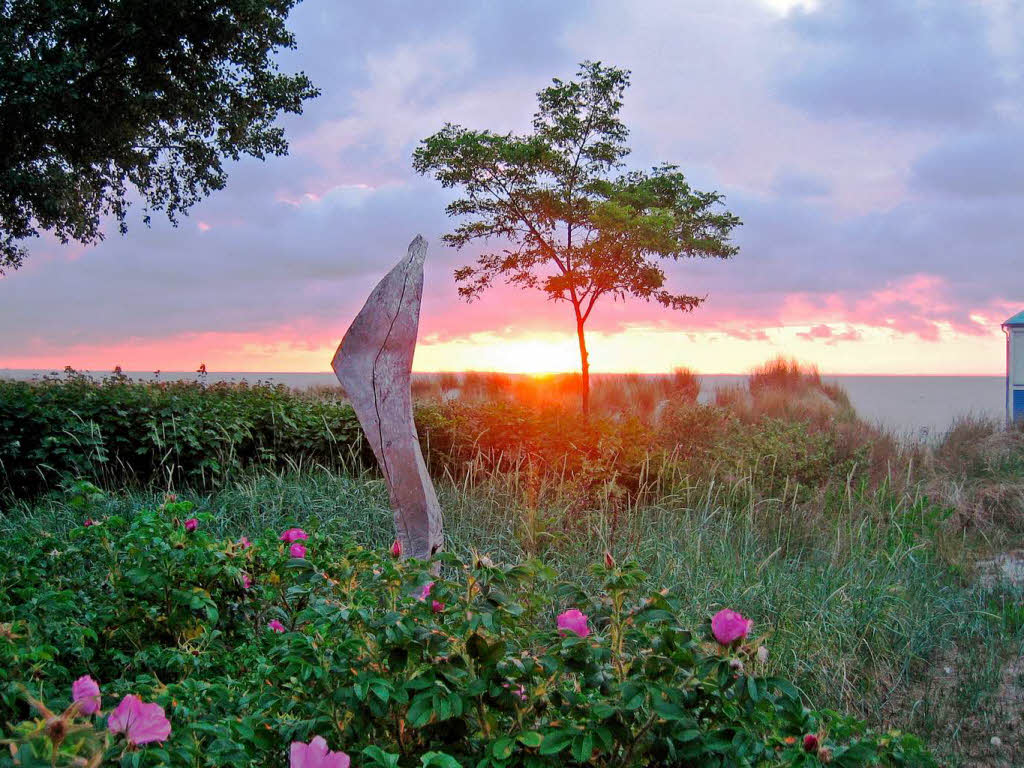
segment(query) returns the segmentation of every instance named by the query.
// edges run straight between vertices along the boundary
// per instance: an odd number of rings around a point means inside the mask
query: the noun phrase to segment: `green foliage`
[[[600,296],[635,297],[687,312],[701,304],[705,298],[666,291],[661,260],[691,257],[728,259],[738,251],[728,237],[741,222],[735,215],[718,209],[724,198],[720,193],[695,191],[675,165],[663,164],[646,171],[622,171],[628,131],[619,116],[630,73],[593,62],[582,63],[576,80],[554,82],[540,92],[531,135],[519,136],[472,130],[450,124],[421,142],[412,162],[419,174],[433,174],[444,187],[458,188],[463,195],[448,206],[447,214],[464,219],[444,240],[459,249],[473,242],[497,240],[498,247],[480,254],[475,265],[465,266],[454,272],[461,296],[473,300],[500,278],[518,287],[542,289],[551,300],[569,302],[573,307],[581,354],[584,411],[588,410],[589,379],[584,326]]]
[[[57,541],[27,529],[8,542],[10,555],[0,571],[0,720],[23,765],[50,765],[53,720],[25,694],[59,712],[68,701],[71,681],[88,673],[101,684],[104,711],[93,723],[66,713],[72,731],[56,752],[57,764],[70,764],[74,756],[130,765],[282,765],[289,741],[323,735],[333,749],[349,752],[356,766],[526,766],[679,764],[717,766],[758,765],[935,765],[917,739],[897,732],[873,733],[851,718],[827,711],[808,711],[790,682],[762,674],[754,637],[728,649],[715,644],[706,625],[688,629],[681,620],[682,589],[643,595],[644,574],[631,562],[593,567],[597,590],[585,594],[576,584],[556,583],[551,569],[534,560],[511,566],[444,555],[441,576],[312,529],[307,559],[291,559],[274,531],[255,536],[253,546],[208,534],[214,520],[173,499],[129,518],[115,515]],[[123,742],[103,735],[105,714],[128,692],[162,705],[173,727],[168,742],[125,753]],[[559,634],[553,617],[568,605],[589,614],[590,637]],[[823,745],[815,755],[803,749],[802,737],[815,732]],[[198,516],[198,530],[186,532],[183,519]],[[280,620],[286,632],[272,632],[266,624]],[[416,597],[432,581],[428,599]]]
[[[173,223],[202,197],[225,186],[224,160],[286,154],[288,145],[276,118],[282,113],[301,113],[303,101],[319,93],[304,74],[284,75],[277,70],[273,55],[296,44],[284,24],[296,0],[162,0],[158,3],[105,0],[84,4],[62,0],[5,0],[0,3],[0,157],[0,272],[19,265],[26,252],[18,242],[48,230],[64,241],[91,243],[103,238],[101,223],[107,215],[117,219],[124,233],[131,189],[142,195],[146,212],[162,209]]]
[[[206,489],[245,469],[257,467],[274,470],[313,461],[335,469],[346,462],[361,461],[368,456],[355,415],[347,404],[296,396],[283,386],[150,382],[134,382],[116,374],[98,383],[86,377],[73,374],[34,383],[0,380],[0,487],[19,495],[37,492],[80,478],[110,484],[131,482],[169,488],[179,484]]]

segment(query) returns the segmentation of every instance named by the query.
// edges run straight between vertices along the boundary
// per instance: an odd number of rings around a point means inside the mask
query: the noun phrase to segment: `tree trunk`
[[[581,385],[582,409],[584,417],[589,417],[590,411],[590,388],[589,363],[584,332],[584,322],[577,311],[577,330],[581,362]]]

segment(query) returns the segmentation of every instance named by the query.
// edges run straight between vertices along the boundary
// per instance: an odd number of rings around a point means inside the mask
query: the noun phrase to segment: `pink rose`
[[[238,540],[238,545],[244,550],[250,548],[252,545],[251,541],[244,535]]]
[[[435,600],[432,603],[432,612],[437,613],[443,612],[444,608],[445,608],[445,604]]]
[[[278,633],[284,633],[286,630],[283,624],[277,619],[274,619],[268,622],[267,627],[271,630]]]
[[[563,636],[569,631],[581,637],[587,637],[590,633],[587,616],[577,609],[571,609],[564,612],[557,617],[557,626]]]
[[[199,522],[197,518],[190,518],[184,522],[184,527],[187,532],[194,532],[198,527]]]
[[[94,714],[100,710],[100,704],[101,700],[100,689],[97,682],[91,676],[85,675],[74,681],[72,685],[72,701],[79,703],[79,710],[81,714],[88,716]]]
[[[130,745],[136,746],[152,742],[164,742],[171,733],[171,726],[162,707],[155,703],[144,703],[137,696],[128,694],[111,714],[108,720],[108,728],[113,734],[124,733]]]
[[[753,625],[752,620],[747,619],[738,612],[728,609],[722,609],[712,617],[712,632],[716,640],[721,644],[727,646],[746,637],[751,630]]]
[[[326,742],[321,736],[316,736],[308,744],[296,741],[291,743],[290,754],[290,768],[349,768],[350,762],[349,756],[343,752],[330,752]]]
[[[522,685],[518,685],[514,688],[511,687],[510,683],[506,682],[502,684],[504,688],[509,689],[511,693],[522,701],[527,701],[527,696],[524,689]]]
[[[307,549],[301,542],[296,541],[289,547],[289,553],[292,558],[297,558],[301,559],[306,557]]]
[[[304,540],[308,539],[308,534],[300,528],[291,528],[284,531],[279,537],[282,542],[290,543],[299,540]]]
[[[399,558],[402,553],[402,546],[400,541],[397,538],[393,543],[390,550],[391,555],[395,558]]]
[[[241,576],[242,585],[244,589],[250,589],[252,585],[252,581],[250,576],[248,574],[242,573]]]
[[[416,595],[417,599],[421,601],[425,601],[430,595],[434,582],[429,582],[424,585]]]
[[[86,527],[90,527],[96,524],[92,519],[86,519],[83,524]]]

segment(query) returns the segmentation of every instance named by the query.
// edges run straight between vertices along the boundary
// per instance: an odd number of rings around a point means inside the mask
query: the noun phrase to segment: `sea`
[[[867,421],[881,426],[905,439],[926,441],[942,437],[960,417],[977,417],[1001,420],[1005,417],[1005,376],[897,376],[875,375],[823,375],[823,380],[839,384],[847,393],[858,414]],[[337,382],[332,372],[210,372],[205,376],[208,382],[228,381],[267,382],[298,388],[317,386],[336,386]],[[702,389],[701,400],[712,400],[716,388],[745,383],[746,375],[700,375]],[[162,380],[197,380],[196,372],[125,372],[132,379],[152,380],[158,376]],[[0,369],[0,378],[31,380],[47,375],[61,375],[53,370]],[[108,376],[110,372],[84,372],[96,378]],[[426,377],[435,374],[415,374]]]

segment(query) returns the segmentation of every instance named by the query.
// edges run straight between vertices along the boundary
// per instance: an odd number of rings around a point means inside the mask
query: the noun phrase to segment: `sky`
[[[743,224],[735,239],[741,251],[731,261],[684,260],[667,268],[672,291],[708,297],[694,313],[676,313],[642,302],[601,300],[587,324],[592,370],[611,372],[664,372],[683,365],[702,373],[739,373],[782,353],[836,374],[1002,374],[1006,357],[1000,322],[1024,307],[1024,4],[1013,0],[646,0],[642,2],[336,2],[305,0],[290,15],[298,47],[278,57],[284,71],[304,70],[323,91],[300,115],[282,119],[292,147],[287,157],[233,164],[226,189],[199,203],[176,229],[157,217],[148,229],[135,209],[126,237],[111,231],[100,246],[62,245],[48,237],[31,242],[25,266],[0,280],[0,368],[193,370],[203,361],[211,371],[327,371],[336,346],[370,291],[420,232],[429,242],[416,370],[563,371],[579,368],[571,307],[501,284],[472,304],[459,300],[452,272],[476,253],[449,249],[439,239],[455,225],[443,212],[453,193],[411,169],[411,155],[420,140],[452,121],[470,128],[526,132],[536,106],[535,94],[555,77],[570,78],[582,60],[596,60],[632,71],[622,116],[630,130],[629,168],[676,163],[698,189],[719,191]]]

